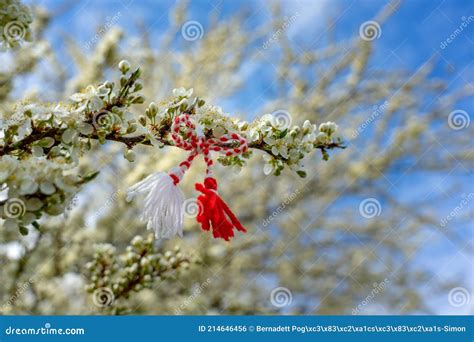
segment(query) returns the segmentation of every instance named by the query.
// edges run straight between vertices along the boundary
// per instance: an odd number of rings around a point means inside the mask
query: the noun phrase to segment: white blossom
[[[178,97],[190,97],[193,93],[193,88],[192,88],[188,90],[183,87],[179,87],[181,88],[177,88],[173,89],[173,94]]]
[[[270,157],[266,155],[263,156],[263,157],[265,161],[266,162],[264,166],[263,171],[265,175],[270,175],[274,170],[274,164],[272,163],[273,159]]]
[[[76,93],[70,96],[70,99],[76,102],[83,103],[83,107],[80,108],[85,110],[86,106],[89,110],[96,111],[102,108],[105,102],[100,98],[99,93],[96,87],[90,85],[82,92]]]
[[[335,132],[337,130],[338,126],[333,122],[325,122],[327,123],[322,123],[319,128],[320,131],[323,132],[327,133],[329,136]]]

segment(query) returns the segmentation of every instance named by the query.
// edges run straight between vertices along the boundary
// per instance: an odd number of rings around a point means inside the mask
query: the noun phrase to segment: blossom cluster
[[[163,253],[158,252],[154,245],[154,238],[152,234],[144,238],[140,236],[135,236],[124,253],[117,255],[115,247],[109,244],[98,245],[92,260],[85,265],[89,281],[85,289],[92,294],[94,304],[101,308],[111,309],[117,313],[122,313],[125,307],[125,301],[133,292],[137,292],[145,288],[151,288],[156,279],[166,279],[173,276],[178,272],[188,269],[191,261],[176,247],[171,251]]]
[[[29,225],[37,226],[43,212],[53,215],[61,214],[69,201],[79,190],[82,185],[95,177],[99,173],[92,169],[80,175],[78,166],[81,155],[92,148],[94,139],[102,144],[110,140],[126,144],[124,157],[132,163],[135,157],[133,149],[137,144],[152,145],[160,148],[174,145],[170,135],[171,124],[176,117],[184,113],[189,114],[198,130],[208,138],[219,138],[226,134],[236,133],[246,139],[250,149],[239,155],[221,155],[218,160],[223,165],[238,168],[242,167],[255,149],[263,151],[266,159],[265,173],[279,175],[286,165],[303,178],[306,174],[303,168],[303,157],[316,149],[320,149],[325,160],[328,156],[327,149],[342,147],[340,139],[334,137],[338,126],[331,122],[316,125],[306,121],[300,126],[290,126],[291,118],[288,113],[285,121],[279,116],[268,114],[252,122],[242,121],[227,114],[219,107],[207,103],[202,99],[193,95],[193,89],[178,88],[173,90],[173,96],[159,103],[151,102],[146,109],[144,115],[135,115],[129,109],[132,105],[144,103],[145,99],[140,93],[143,87],[139,80],[140,69],[132,70],[128,61],[121,61],[118,65],[121,75],[117,82],[106,81],[97,85],[90,85],[72,96],[67,103],[44,103],[22,102],[16,105],[15,110],[1,122],[0,143],[0,190],[5,200],[0,200],[0,217],[6,220],[6,227],[18,227],[22,233],[27,234]],[[233,147],[231,141],[227,147]]]
[[[320,148],[323,152],[323,158],[327,158],[326,148],[331,148],[332,145],[337,145],[341,143],[340,139],[334,138],[334,134],[339,126],[332,122],[321,123],[319,127],[308,120],[304,122],[302,127],[298,126],[287,127],[280,122],[276,117],[271,114],[266,114],[259,120],[252,124],[248,132],[250,139],[250,143],[263,144],[263,149],[272,153],[263,156],[266,161],[263,172],[267,175],[272,173],[278,176],[286,164],[303,178],[306,174],[303,164],[304,157],[315,149]]]
[[[246,138],[251,148],[258,149],[267,152],[264,156],[266,163],[264,170],[266,175],[270,174],[279,175],[286,165],[302,177],[306,175],[303,164],[304,156],[318,148],[322,151],[324,160],[328,158],[327,149],[342,147],[342,141],[334,135],[339,126],[332,122],[323,123],[318,126],[307,120],[300,126],[290,126],[278,115],[266,114],[250,123],[234,118],[223,112],[221,107],[208,104],[203,100],[197,97],[192,97],[193,89],[178,88],[173,90],[174,97],[157,105],[152,102],[146,112],[146,116],[140,118],[140,123],[147,128],[146,133],[150,135],[150,139],[162,138],[161,132],[168,130],[173,118],[183,113],[190,113],[205,136],[218,138],[226,134],[236,133]],[[223,156],[218,159],[223,165],[239,168],[245,165],[245,160],[251,156],[252,152],[248,151],[240,156]],[[291,121],[291,115],[285,112],[289,121]]]
[[[88,86],[84,91],[72,95],[70,103],[49,104],[39,103],[21,103],[17,105],[14,112],[2,122],[0,137],[0,182],[5,200],[0,201],[0,217],[5,219],[5,226],[11,228],[18,227],[22,233],[27,233],[29,225],[37,226],[43,212],[53,215],[62,214],[69,201],[79,190],[83,184],[93,179],[98,173],[93,169],[80,174],[78,168],[80,156],[92,147],[92,140],[97,139],[101,142],[105,142],[107,136],[124,134],[133,132],[136,125],[132,114],[126,110],[131,104],[144,102],[143,97],[137,92],[142,88],[138,81],[139,71],[129,72],[129,68],[121,64],[122,75],[118,87],[112,82],[105,82],[96,86]]]
[[[8,197],[0,206],[0,212],[5,220],[4,227],[8,229],[15,229],[19,228],[22,234],[28,234],[28,225],[37,225],[37,220],[41,217],[41,213],[45,212],[50,215],[58,215],[63,213],[65,200],[76,192],[80,183],[85,179],[77,175],[67,173],[71,170],[72,165],[59,162],[55,160],[48,160],[43,157],[37,157],[33,156],[21,161],[9,155],[0,158],[0,183],[7,185]]]
[[[0,0],[0,51],[4,51],[10,48],[18,47],[23,41],[31,41],[31,34],[30,26],[33,20],[29,9],[18,0]]]

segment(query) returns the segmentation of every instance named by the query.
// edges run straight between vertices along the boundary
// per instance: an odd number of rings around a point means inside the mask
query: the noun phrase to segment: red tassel
[[[234,236],[233,228],[235,227],[238,231],[246,232],[246,230],[224,201],[219,196],[217,193],[217,182],[213,177],[208,177],[204,179],[204,184],[196,183],[195,188],[203,194],[198,196],[197,200],[199,204],[199,212],[197,216],[197,220],[201,225],[202,229],[208,231],[212,228],[214,238],[222,238],[227,241]]]

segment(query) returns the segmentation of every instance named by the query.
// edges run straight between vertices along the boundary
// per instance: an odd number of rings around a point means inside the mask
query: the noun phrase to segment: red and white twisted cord
[[[169,175],[172,177],[175,184],[180,182],[185,172],[190,168],[192,162],[197,155],[202,153],[204,157],[207,166],[206,177],[212,176],[212,169],[213,161],[210,155],[211,150],[222,153],[226,156],[236,156],[240,155],[248,150],[248,145],[247,140],[238,134],[234,133],[226,134],[218,138],[208,138],[202,133],[197,131],[196,126],[192,121],[190,114],[182,114],[174,118],[171,128],[171,137],[175,146],[191,152],[188,157],[175,168],[169,171]],[[232,147],[227,145],[238,143],[238,146]]]

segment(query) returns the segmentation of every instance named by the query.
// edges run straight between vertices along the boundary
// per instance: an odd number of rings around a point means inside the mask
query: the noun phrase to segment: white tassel
[[[174,184],[173,180],[169,174],[162,172],[158,172],[148,176],[148,177],[132,186],[128,189],[127,196],[127,202],[137,195],[142,195],[143,212],[140,218],[147,223],[147,229],[155,231],[156,238],[170,238],[176,235],[182,237],[183,231],[183,208],[184,196],[181,190]],[[182,170],[176,168],[170,171],[180,179],[183,174]]]

